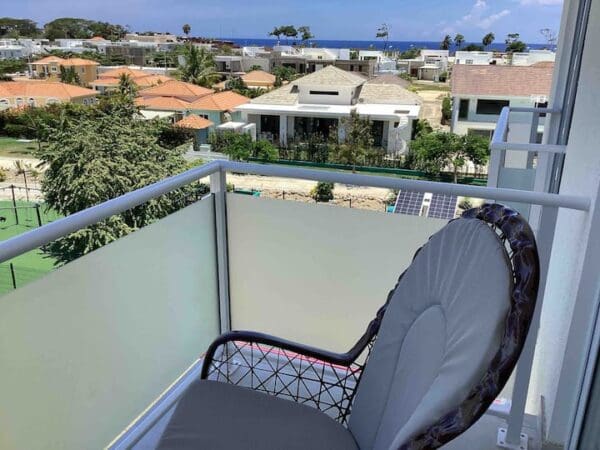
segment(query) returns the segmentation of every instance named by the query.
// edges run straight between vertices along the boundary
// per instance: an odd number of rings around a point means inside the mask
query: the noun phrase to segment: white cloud
[[[521,0],[518,2],[522,5],[530,5],[547,6],[563,5],[563,0]]]
[[[487,29],[495,22],[510,14],[510,10],[506,9],[490,14],[488,5],[486,0],[476,0],[475,4],[472,7],[468,14],[464,15],[461,19],[456,21],[456,26],[467,25],[475,26],[482,29]],[[520,0],[523,1],[556,1],[554,0]]]

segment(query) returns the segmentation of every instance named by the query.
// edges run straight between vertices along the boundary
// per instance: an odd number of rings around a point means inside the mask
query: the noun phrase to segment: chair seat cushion
[[[215,381],[199,380],[190,385],[178,403],[173,415],[160,440],[158,450],[173,449],[179,450],[204,449],[218,450],[223,449],[251,449],[255,450],[280,449],[312,449],[345,450],[358,448],[350,432],[327,415],[311,407],[241,387]]]

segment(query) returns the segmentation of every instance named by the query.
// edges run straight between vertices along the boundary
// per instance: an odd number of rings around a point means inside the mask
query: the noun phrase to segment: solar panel
[[[399,192],[396,202],[394,213],[413,215],[420,215],[421,210],[424,196],[425,194],[421,192],[405,191],[405,190]]]
[[[433,194],[429,208],[428,217],[433,218],[447,219],[451,219],[455,217],[456,211],[457,200],[457,196],[453,195],[443,194]]]

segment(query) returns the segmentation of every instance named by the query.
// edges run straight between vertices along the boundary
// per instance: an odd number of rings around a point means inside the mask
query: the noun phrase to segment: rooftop
[[[7,82],[0,82],[0,97],[15,97],[19,96],[26,97],[50,97],[60,99],[68,99],[87,96],[97,95],[96,91],[78,86],[59,82],[37,81],[9,81]]]
[[[171,80],[156,86],[151,87],[140,91],[139,95],[143,97],[156,96],[181,97],[202,97],[210,94],[214,92],[213,90],[182,81],[175,80]]]
[[[345,71],[334,66],[328,66],[322,69],[298,79],[291,83],[291,84],[300,86],[305,85],[339,86],[360,86],[366,81],[366,77],[356,73]]]
[[[358,99],[359,103],[376,104],[400,104],[404,105],[408,104],[415,105],[421,105],[421,98],[416,94],[407,90],[399,84],[377,83],[373,83],[369,81],[363,85]]]
[[[98,66],[100,64],[96,61],[80,58],[69,58],[67,59],[55,56],[49,56],[33,62],[34,65],[56,63],[63,66],[83,66],[94,65]]]
[[[176,111],[182,111],[190,109],[192,103],[173,97],[138,97],[135,101],[136,105],[143,107],[147,109],[159,110]]]
[[[520,96],[529,97],[533,95],[549,95],[553,76],[554,64],[550,62],[543,62],[528,66],[477,65],[454,65],[451,82],[452,88],[452,95],[481,95],[504,96]]]
[[[225,91],[217,93],[211,95],[205,96],[194,102],[190,105],[190,109],[221,111],[230,111],[236,107],[249,102],[251,99],[232,91]]]
[[[194,114],[192,114],[187,116],[175,124],[176,127],[192,129],[199,130],[209,128],[215,124],[209,120]]]

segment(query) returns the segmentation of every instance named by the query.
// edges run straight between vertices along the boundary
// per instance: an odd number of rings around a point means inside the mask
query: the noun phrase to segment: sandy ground
[[[449,131],[450,127],[447,125],[442,125],[441,120],[442,116],[441,111],[441,107],[443,98],[448,95],[446,92],[431,90],[422,90],[417,93],[422,99],[421,118],[428,120],[432,127],[437,130]]]

